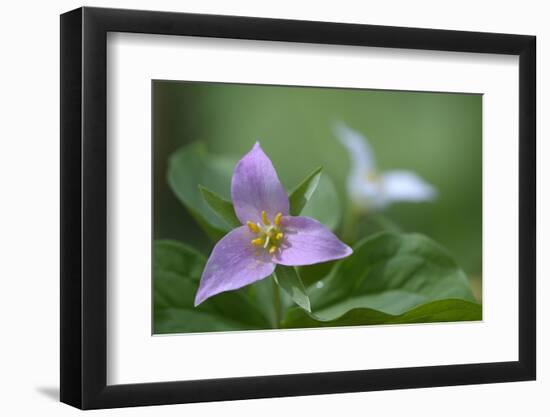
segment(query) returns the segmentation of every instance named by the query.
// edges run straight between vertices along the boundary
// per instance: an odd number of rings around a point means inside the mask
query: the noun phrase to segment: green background
[[[208,254],[212,244],[171,191],[166,180],[168,158],[178,148],[191,142],[203,141],[210,153],[240,157],[258,140],[273,162],[283,183],[288,190],[320,164],[336,184],[339,199],[346,205],[345,182],[349,167],[347,152],[333,135],[331,128],[334,122],[341,121],[366,136],[374,149],[379,170],[404,169],[413,170],[438,189],[438,197],[434,202],[394,204],[383,213],[404,231],[425,234],[446,247],[471,279],[476,297],[480,297],[482,254],[482,96],[469,94],[410,92],[375,90],[271,86],[163,81],[153,81],[154,189],[154,239],[175,239],[189,244]]]

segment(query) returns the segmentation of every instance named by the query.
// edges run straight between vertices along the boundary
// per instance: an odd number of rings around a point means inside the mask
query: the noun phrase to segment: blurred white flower
[[[347,187],[349,196],[355,206],[361,210],[380,210],[395,202],[414,202],[431,201],[437,196],[437,190],[412,171],[400,170],[395,170],[379,173],[377,172],[374,154],[367,140],[363,135],[341,123],[336,123],[333,131],[348,152],[351,164],[351,168],[347,180]]]

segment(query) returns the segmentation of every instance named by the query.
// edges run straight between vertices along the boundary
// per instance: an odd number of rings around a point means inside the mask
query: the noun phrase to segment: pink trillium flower
[[[195,306],[216,294],[240,288],[265,278],[273,273],[277,265],[298,266],[315,264],[347,257],[352,253],[352,249],[339,240],[335,235],[319,222],[309,217],[289,216],[289,198],[281,183],[271,162],[257,142],[251,150],[237,163],[232,177],[231,192],[235,213],[242,225],[231,231],[216,244],[205,266],[195,300]]]

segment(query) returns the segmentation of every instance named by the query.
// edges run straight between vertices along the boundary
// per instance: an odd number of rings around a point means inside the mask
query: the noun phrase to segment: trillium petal
[[[383,208],[387,205],[387,201],[382,192],[382,182],[378,180],[370,180],[366,177],[359,177],[351,176],[348,177],[347,186],[348,193],[355,206],[364,210],[379,209]]]
[[[352,171],[351,175],[365,175],[376,170],[376,165],[373,151],[366,138],[360,133],[339,122],[334,125],[333,130],[335,135],[344,146],[348,152],[351,164]]]
[[[282,185],[270,160],[260,147],[259,143],[256,143],[250,152],[247,153],[236,165],[232,179],[231,190],[232,199],[237,217],[244,224],[248,221],[257,222],[261,221],[261,212],[266,211],[269,219],[273,219],[278,212],[287,215],[289,211],[289,203],[288,196]]]
[[[393,202],[404,201],[416,202],[429,201],[433,200],[436,196],[437,192],[435,188],[413,172],[409,171],[388,171],[382,175],[382,186],[384,197],[387,203]]]
[[[291,266],[308,265],[319,263],[342,258],[348,256],[352,253],[352,249],[342,242],[327,228],[322,224],[311,218],[300,216],[290,216],[282,218],[282,223],[285,236],[280,252],[272,259],[278,264]]]
[[[208,260],[202,275],[199,288],[196,295],[195,302],[195,307],[208,298],[219,293],[237,289],[269,276],[274,271],[275,266],[265,254],[257,254],[257,249],[250,243],[254,236],[245,225],[231,231],[216,244]]]

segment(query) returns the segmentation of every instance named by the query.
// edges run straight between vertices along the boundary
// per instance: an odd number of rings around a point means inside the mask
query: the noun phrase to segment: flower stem
[[[383,230],[390,232],[396,233],[400,233],[401,231],[400,227],[395,223],[384,215],[380,214],[381,213],[376,213],[371,216],[371,220],[372,220]]]
[[[282,319],[281,303],[280,294],[280,290],[278,285],[276,282],[274,277],[272,275],[273,295],[273,301],[274,305],[275,315],[276,328],[280,328],[280,324]]]
[[[359,216],[359,210],[352,204],[350,204],[347,209],[347,211],[342,228],[342,235],[344,241],[349,244],[353,244],[357,240],[357,236]]]

